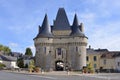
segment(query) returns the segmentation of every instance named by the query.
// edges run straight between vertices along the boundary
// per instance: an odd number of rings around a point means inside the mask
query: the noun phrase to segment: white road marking
[[[57,78],[46,76],[34,75],[29,75],[35,77],[39,77],[49,79],[57,79]]]
[[[93,75],[84,75],[84,76],[96,78],[105,79],[109,79],[107,80],[112,79],[119,79],[119,77],[115,77],[111,76],[113,77],[109,76],[105,76]]]

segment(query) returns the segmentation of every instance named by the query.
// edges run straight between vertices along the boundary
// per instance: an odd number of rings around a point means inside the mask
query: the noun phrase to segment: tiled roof
[[[40,29],[38,34],[36,38],[41,37],[53,37],[51,30],[51,26],[49,24],[47,14],[45,14],[45,17],[43,21],[41,29]]]
[[[18,52],[11,52],[11,56],[15,57],[19,57],[23,55],[22,53]]]
[[[80,30],[79,26],[80,26],[78,19],[76,14],[75,13],[74,22],[73,20],[73,25],[71,27],[72,32],[71,32],[70,36],[85,36]]]
[[[56,18],[55,22],[54,20],[54,25],[53,30],[70,30],[70,25],[65,11],[64,8],[59,8]]]
[[[34,59],[34,57],[26,55],[25,54],[22,58],[25,60],[29,60]]]
[[[102,54],[101,58],[108,58],[108,59],[116,57],[119,55],[120,55],[120,52],[108,52],[103,54]]]
[[[95,49],[95,51],[100,52],[108,52],[108,49]]]
[[[0,55],[0,59],[4,61],[16,61],[18,59],[15,57],[3,55]]]
[[[91,49],[87,49],[87,54],[90,54],[97,53],[95,50]]]
[[[88,38],[84,35],[83,30],[83,24],[80,24],[78,21],[77,15],[75,13],[74,22],[73,20],[73,25],[72,26],[70,25],[65,11],[64,8],[59,8],[56,18],[56,21],[55,19],[53,25],[49,25],[48,18],[47,19],[47,14],[46,14],[41,27],[39,25],[39,31],[38,35],[33,39],[40,38],[51,38],[55,37],[53,38],[57,37],[53,35],[52,31],[66,30],[70,30],[72,32],[66,37],[70,36],[68,37],[84,37]]]

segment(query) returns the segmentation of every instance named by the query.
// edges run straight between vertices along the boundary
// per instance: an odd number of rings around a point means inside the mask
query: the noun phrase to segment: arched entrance
[[[63,71],[64,69],[64,65],[63,61],[59,60],[55,62],[55,65],[56,71]]]

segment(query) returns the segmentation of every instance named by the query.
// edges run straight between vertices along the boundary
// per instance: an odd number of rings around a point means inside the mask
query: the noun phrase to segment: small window
[[[97,57],[95,55],[93,58],[94,61],[97,61]]]
[[[78,47],[76,47],[76,52],[78,52]]]
[[[94,68],[98,67],[97,66],[97,64],[94,64]]]
[[[120,66],[120,62],[118,62],[118,66]]]
[[[44,53],[46,53],[46,47],[44,47]]]
[[[89,61],[89,57],[87,55],[86,60]]]
[[[58,48],[57,51],[58,51],[58,55],[61,55],[61,48]]]
[[[103,64],[106,65],[106,60],[105,61],[104,59]]]

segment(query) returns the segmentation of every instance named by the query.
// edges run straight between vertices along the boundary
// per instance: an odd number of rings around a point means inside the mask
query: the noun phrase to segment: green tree
[[[17,60],[17,63],[18,67],[23,68],[24,68],[24,62],[22,58],[21,58]]]
[[[24,68],[28,68],[28,64],[25,64]]]
[[[11,50],[8,46],[4,46],[0,44],[0,51],[3,51],[4,54],[9,55],[11,51]]]
[[[3,51],[3,47],[4,49],[3,45],[0,44],[0,51]]]
[[[33,54],[30,48],[26,48],[26,50],[25,55],[32,56]]]
[[[9,47],[5,46],[4,49],[4,54],[5,54],[9,55],[11,51],[11,49]]]

